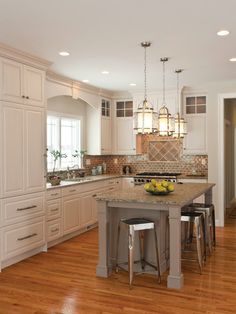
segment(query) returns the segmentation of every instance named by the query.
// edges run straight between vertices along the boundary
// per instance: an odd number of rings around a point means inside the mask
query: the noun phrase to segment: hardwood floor
[[[217,248],[213,255],[208,260],[202,275],[198,274],[195,263],[189,262],[183,262],[183,270],[185,277],[185,286],[181,291],[166,289],[167,272],[163,277],[161,285],[157,283],[156,277],[145,274],[135,277],[135,285],[132,290],[129,289],[127,273],[123,272],[115,273],[108,279],[96,278],[95,271],[97,260],[97,230],[92,230],[87,233],[49,249],[48,253],[42,253],[5,269],[0,273],[0,314],[26,314],[30,313],[41,314],[47,313],[64,314],[103,313],[101,314],[116,313],[138,314],[151,313],[171,314],[202,313],[213,314],[236,313],[236,219],[232,219],[227,223],[226,228],[217,228]]]

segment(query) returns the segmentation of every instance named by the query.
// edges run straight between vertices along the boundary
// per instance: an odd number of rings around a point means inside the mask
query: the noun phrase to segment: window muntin
[[[132,117],[133,115],[133,102],[131,101],[117,101],[116,104],[116,117]]]
[[[199,114],[206,113],[206,96],[193,96],[189,97],[186,97],[186,114]]]

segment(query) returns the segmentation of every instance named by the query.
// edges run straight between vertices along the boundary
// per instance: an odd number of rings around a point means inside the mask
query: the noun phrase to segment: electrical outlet
[[[117,158],[114,159],[114,164],[117,164],[118,162]]]
[[[86,164],[87,166],[91,165],[91,160],[90,159],[86,159]]]

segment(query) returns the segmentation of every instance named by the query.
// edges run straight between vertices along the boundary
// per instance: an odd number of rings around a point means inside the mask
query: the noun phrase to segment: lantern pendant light
[[[144,98],[143,102],[139,105],[137,109],[134,113],[134,130],[138,133],[145,134],[150,133],[148,134],[153,133],[157,131],[157,119],[158,117],[157,112],[154,111],[152,104],[147,101],[147,94],[146,65],[146,48],[150,47],[152,43],[148,42],[142,42],[141,45],[144,49],[145,52],[144,57]]]
[[[166,105],[165,94],[165,62],[169,61],[168,60],[168,58],[164,57],[166,58],[161,58],[160,60],[163,64],[163,106],[160,108],[158,116],[158,132],[160,136],[172,136],[174,132],[174,119],[169,112],[169,111]]]
[[[181,115],[181,107],[179,99],[179,74],[184,70],[178,69],[174,71],[177,75],[177,99],[178,111],[175,117],[175,130],[173,134],[173,137],[178,138],[183,138],[187,133],[187,123]]]

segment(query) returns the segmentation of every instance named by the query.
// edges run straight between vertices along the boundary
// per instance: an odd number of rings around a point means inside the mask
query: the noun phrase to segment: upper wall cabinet
[[[113,150],[114,153],[117,154],[131,155],[136,154],[136,136],[133,129],[133,101],[129,100],[123,101],[125,100],[119,100],[115,102],[114,110],[115,110],[114,116],[115,116],[114,120],[113,145],[114,145]]]
[[[206,122],[207,98],[204,94],[195,95],[191,94],[192,95],[184,95],[184,110],[185,118],[187,122],[187,134],[184,138],[184,154],[188,155],[207,154],[207,145]]]
[[[1,85],[0,94],[0,99],[3,100],[16,103],[35,106],[39,106],[43,107],[45,105],[44,100],[44,88],[45,72],[35,68],[7,59],[1,58],[0,61],[0,87]]]
[[[94,108],[90,106],[87,106],[87,153],[91,155],[100,155],[111,154],[111,105],[110,100],[101,99],[101,104],[100,108]]]

